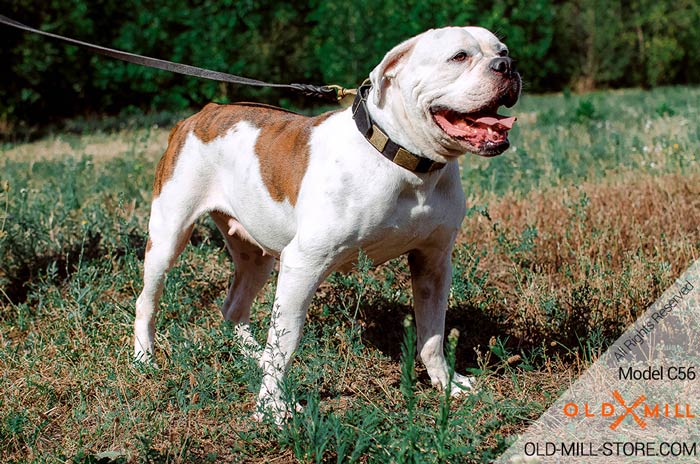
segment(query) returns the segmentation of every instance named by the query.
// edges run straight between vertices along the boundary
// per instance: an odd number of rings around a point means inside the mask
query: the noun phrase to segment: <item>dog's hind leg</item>
[[[196,217],[191,210],[182,210],[182,199],[160,196],[153,201],[151,208],[151,214],[149,224],[149,236],[144,260],[143,281],[143,289],[136,303],[136,313],[134,325],[134,354],[137,361],[151,362],[154,348],[155,324],[154,320],[157,309],[158,302],[162,293],[166,273],[174,264],[177,258],[181,254],[189,240]]]
[[[235,324],[242,351],[245,355],[258,358],[263,349],[254,339],[250,331],[250,312],[254,299],[266,282],[274,265],[275,258],[264,252],[261,248],[244,230],[235,218],[216,211],[211,213],[212,218],[225,239],[227,248],[234,262],[234,276],[221,310],[224,319]]]

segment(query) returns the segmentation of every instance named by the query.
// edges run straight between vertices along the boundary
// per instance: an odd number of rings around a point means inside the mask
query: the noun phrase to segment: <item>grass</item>
[[[151,126],[112,133],[57,134],[33,143],[2,146],[0,189],[0,450],[4,462],[486,462],[503,452],[514,435],[523,431],[602,351],[697,258],[700,244],[700,88],[664,88],[649,92],[634,90],[576,95],[526,96],[515,111],[520,120],[512,134],[513,149],[497,159],[464,158],[463,178],[470,210],[454,253],[454,276],[447,327],[455,331],[447,350],[453,352],[457,371],[476,375],[479,391],[454,401],[431,387],[424,369],[412,370],[415,339],[412,334],[410,285],[405,260],[399,259],[373,270],[366,266],[349,275],[334,274],[318,291],[310,309],[303,340],[289,375],[288,391],[306,407],[283,429],[250,421],[261,374],[255,363],[240,356],[230,327],[219,314],[232,268],[216,229],[208,220],[197,225],[191,244],[168,277],[157,322],[158,370],[137,368],[131,363],[133,306],[140,287],[150,189],[155,163],[167,140],[167,129]],[[265,338],[274,287],[274,277],[255,303],[253,330],[259,341]]]

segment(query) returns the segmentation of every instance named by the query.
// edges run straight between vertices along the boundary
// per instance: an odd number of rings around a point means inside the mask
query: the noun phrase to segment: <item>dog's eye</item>
[[[462,62],[466,61],[469,57],[469,55],[464,51],[460,51],[451,58],[450,61],[457,62]]]
[[[503,49],[498,52],[498,56],[499,56],[503,57],[508,56],[508,49]]]

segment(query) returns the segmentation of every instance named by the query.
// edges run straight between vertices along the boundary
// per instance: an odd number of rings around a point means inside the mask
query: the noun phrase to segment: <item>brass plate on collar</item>
[[[382,132],[376,125],[372,125],[372,135],[368,140],[378,151],[383,152],[384,149],[389,139],[387,135]]]
[[[416,169],[419,163],[420,159],[401,147],[397,152],[393,160],[393,162],[399,165],[412,171]]]
[[[440,169],[444,167],[446,163],[442,163],[433,161],[432,164],[429,169],[428,172],[432,172]]]

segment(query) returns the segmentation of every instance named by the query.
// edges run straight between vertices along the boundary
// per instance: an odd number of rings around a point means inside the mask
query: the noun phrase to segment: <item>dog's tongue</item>
[[[516,117],[509,117],[496,114],[486,115],[478,117],[455,118],[450,116],[450,113],[437,113],[433,116],[446,133],[454,137],[468,137],[472,139],[484,139],[493,132],[487,132],[487,128],[492,129],[494,133],[504,134],[513,127]]]
[[[509,130],[513,127],[516,117],[508,117],[497,115],[497,117],[489,116],[483,116],[473,121],[487,126],[492,126],[498,124],[504,127]]]
[[[498,143],[507,141],[508,131],[513,127],[516,117],[503,116],[496,113],[472,116],[468,115],[453,113],[448,111],[434,114],[435,120],[442,129],[450,136],[466,140],[475,145],[482,144],[489,142]]]

